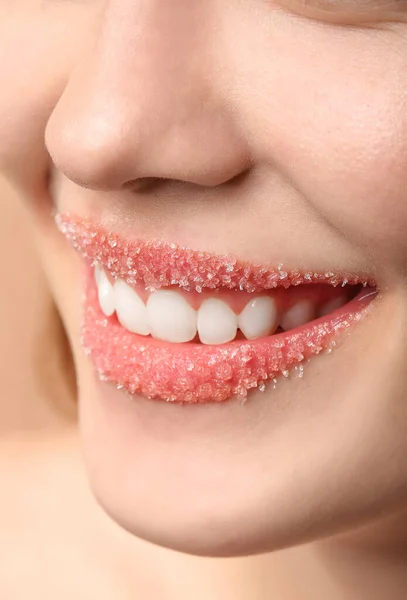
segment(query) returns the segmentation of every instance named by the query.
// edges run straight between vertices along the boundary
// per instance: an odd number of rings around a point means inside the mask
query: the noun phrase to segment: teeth
[[[229,306],[219,299],[212,298],[203,302],[198,311],[198,317],[197,322],[200,341],[205,344],[222,344],[231,341],[236,337],[237,329],[237,316]]]
[[[280,322],[282,329],[286,331],[299,327],[310,321],[314,319],[315,315],[315,308],[312,302],[305,299],[300,301],[294,305],[284,313]]]
[[[116,311],[118,319],[122,326],[132,332],[142,335],[147,335],[151,332],[148,322],[147,310],[145,305],[134,289],[121,280],[116,280],[114,286]]]
[[[238,326],[247,339],[254,339],[274,333],[278,325],[278,315],[275,301],[269,297],[264,296],[256,298],[249,302],[240,314],[238,318]]]
[[[100,280],[100,276],[102,272],[102,269],[98,263],[96,263],[94,267],[94,274],[97,285],[98,284]]]
[[[103,312],[106,316],[110,316],[114,313],[115,309],[115,301],[114,290],[112,285],[108,279],[105,272],[101,269],[98,273],[95,268],[95,277],[97,278],[98,294],[99,301],[101,308]]]
[[[194,310],[183,295],[173,290],[160,290],[149,295],[146,306],[134,289],[125,282],[119,279],[112,285],[103,269],[97,263],[94,268],[94,274],[97,285],[100,306],[105,316],[111,316],[116,311],[118,320],[125,329],[143,336],[151,334],[154,338],[173,343],[182,343],[192,341],[198,332],[201,343],[211,345],[223,344],[235,339],[238,327],[247,339],[252,340],[275,333],[279,322],[278,310],[275,300],[268,296],[260,296],[249,301],[238,317],[228,304],[217,298],[209,298],[202,303],[198,311]],[[311,300],[303,299],[284,312],[280,320],[281,328],[286,331],[296,328],[314,319],[316,315],[316,308]],[[323,316],[332,312],[346,303],[346,296],[341,296],[328,302],[318,310],[318,316]]]
[[[160,290],[150,295],[147,304],[147,312],[152,336],[162,340],[175,343],[179,343],[191,341],[196,336],[197,326],[197,316],[196,311],[192,308],[184,297],[180,293],[169,290]]]
[[[319,311],[318,312],[318,316],[322,317],[327,315],[333,312],[341,307],[346,303],[347,299],[344,295],[330,301],[323,305]]]

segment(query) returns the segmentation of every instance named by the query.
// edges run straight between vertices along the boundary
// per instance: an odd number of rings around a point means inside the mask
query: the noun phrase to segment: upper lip
[[[375,286],[376,282],[371,274],[327,271],[321,272],[313,270],[285,269],[284,265],[270,266],[252,263],[229,256],[221,256],[162,241],[129,240],[115,233],[111,233],[89,220],[65,213],[58,213],[55,218],[59,229],[84,256],[92,262],[101,264],[114,277],[118,277],[133,284],[143,284],[147,290],[153,291],[162,287],[177,286],[187,291],[195,290],[199,292],[205,289],[220,289],[239,290],[247,292],[259,292],[279,287],[313,283],[326,283],[334,286],[351,284],[355,285],[359,284]]]

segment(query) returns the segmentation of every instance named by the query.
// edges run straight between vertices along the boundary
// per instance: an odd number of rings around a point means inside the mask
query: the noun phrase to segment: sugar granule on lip
[[[248,263],[229,256],[218,256],[162,241],[130,241],[96,226],[90,221],[66,214],[57,214],[55,218],[57,226],[75,248],[86,258],[93,263],[98,263],[106,269],[113,278],[120,278],[131,285],[142,283],[148,291],[154,291],[161,288],[176,285],[188,292],[192,290],[200,292],[206,289],[223,289],[238,290],[251,293],[282,287],[286,288],[307,283],[325,283],[336,287],[345,283],[351,285],[375,285],[371,278],[348,274],[300,272],[298,269],[288,270],[280,263],[277,268],[268,268],[262,265]]]

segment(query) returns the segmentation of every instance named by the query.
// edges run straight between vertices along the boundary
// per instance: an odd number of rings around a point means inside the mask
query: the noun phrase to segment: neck
[[[338,591],[347,599],[372,600],[387,598],[394,600],[401,600],[407,597],[407,506],[404,509],[369,526],[362,527],[356,531],[319,543],[316,547],[316,558],[329,575]]]
[[[243,560],[247,560],[248,574],[258,581],[259,576],[263,578],[264,588],[268,590],[269,597],[278,597],[296,600],[312,600],[316,597],[334,600],[380,600],[387,598],[394,600],[405,600],[407,596],[407,508],[370,526],[358,529],[352,532],[310,544],[270,554]]]

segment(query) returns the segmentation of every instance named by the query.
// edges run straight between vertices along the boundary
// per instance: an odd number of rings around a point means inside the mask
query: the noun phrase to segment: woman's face
[[[229,555],[270,550],[342,531],[401,507],[407,500],[406,372],[407,344],[407,0],[204,0],[0,0],[0,171],[17,187],[32,213],[44,266],[71,343],[77,371],[81,436],[90,483],[99,502],[116,521],[140,537],[183,551],[213,555]],[[270,327],[277,310],[281,326],[271,338],[225,340],[244,306],[258,296],[268,298],[249,315],[247,327]],[[347,285],[347,280],[377,286],[379,293],[312,322],[331,299],[341,304],[361,289]],[[127,295],[140,292],[139,304],[127,304],[119,321],[111,304],[115,275],[128,282]],[[84,253],[103,267],[106,275],[100,294],[105,317],[96,297],[96,284]],[[128,333],[135,314],[158,319],[157,330]],[[56,227],[54,211],[61,228],[82,252],[78,254]],[[182,329],[185,340],[171,340]],[[197,318],[200,341],[193,337]],[[281,327],[287,313],[292,323]]]

